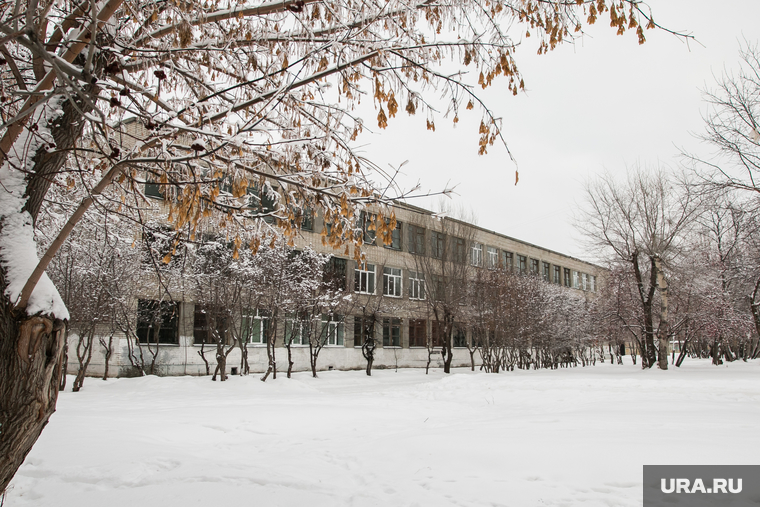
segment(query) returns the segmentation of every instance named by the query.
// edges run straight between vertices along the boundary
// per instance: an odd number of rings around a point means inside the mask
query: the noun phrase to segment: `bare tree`
[[[659,278],[677,253],[692,221],[699,211],[699,201],[688,185],[681,185],[662,169],[645,169],[637,167],[629,169],[625,181],[618,181],[609,173],[587,183],[585,193],[585,206],[577,222],[577,227],[589,237],[595,246],[606,252],[608,261],[623,266],[635,282],[636,292],[641,311],[643,335],[640,342],[642,367],[652,367],[656,363],[663,369],[667,369],[667,355],[669,336],[664,326],[658,336],[659,348],[654,342],[658,321],[663,322],[668,309],[663,298],[659,314],[654,307]]]
[[[433,217],[433,224],[428,230],[428,237],[421,236],[414,230],[410,228],[408,241],[418,255],[414,255],[412,262],[408,269],[417,273],[425,280],[427,293],[425,299],[416,299],[432,318],[433,331],[427,340],[428,354],[428,368],[436,349],[440,349],[445,373],[450,373],[453,356],[453,333],[457,322],[467,321],[468,287],[477,270],[485,267],[485,246],[475,241],[474,229],[464,221],[450,217],[453,212],[448,203],[442,201],[439,213]],[[468,217],[470,223],[474,222],[474,217]]]
[[[718,150],[717,156],[711,159],[702,158],[693,154],[684,154],[709,191],[719,195],[727,189],[736,190],[746,195],[731,194],[731,198],[742,203],[732,211],[732,220],[738,213],[747,212],[757,217],[760,171],[760,48],[757,43],[745,40],[740,49],[740,63],[737,70],[725,73],[718,79],[716,88],[705,92],[706,100],[710,107],[705,119],[706,132],[701,137]],[[755,322],[756,332],[760,334],[760,268],[750,255],[747,259],[751,267],[744,270],[745,280],[752,279],[752,286],[747,291],[750,309]],[[746,237],[748,251],[754,249],[752,235]]]
[[[710,108],[705,118],[706,132],[700,137],[719,150],[715,159],[705,159],[692,154],[685,154],[686,158],[693,166],[706,184],[711,187],[728,188],[760,193],[760,48],[757,42],[745,41],[740,49],[740,67],[734,72],[727,72],[717,80],[717,88],[705,92],[706,100]]]

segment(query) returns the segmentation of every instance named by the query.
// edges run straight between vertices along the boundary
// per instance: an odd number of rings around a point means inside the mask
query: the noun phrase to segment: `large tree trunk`
[[[4,492],[8,485],[41,433],[55,409],[63,367],[62,362],[64,346],[65,324],[62,320],[38,316],[15,315],[4,297],[0,309],[0,429],[0,495]]]
[[[38,438],[54,410],[66,365],[63,361],[66,324],[62,320],[44,316],[28,316],[22,311],[13,311],[13,306],[4,295],[7,284],[4,273],[0,272],[0,495],[2,494]],[[35,223],[44,198],[55,175],[61,170],[71,149],[81,134],[83,125],[82,104],[78,104],[79,109],[66,100],[62,105],[63,115],[49,126],[56,144],[56,150],[49,153],[43,146],[33,158],[34,166],[27,178],[26,201],[23,211],[28,212]]]

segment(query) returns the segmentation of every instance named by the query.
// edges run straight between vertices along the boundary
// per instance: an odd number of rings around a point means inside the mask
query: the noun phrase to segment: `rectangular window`
[[[562,283],[561,282],[561,267],[555,265],[553,269],[554,276],[553,277],[553,283],[558,284]]]
[[[596,292],[596,276],[592,275],[590,277],[590,288],[591,292]]]
[[[431,255],[433,258],[440,259],[444,258],[445,238],[443,234],[439,232],[431,231],[430,235],[431,239]]]
[[[268,329],[269,331],[269,318],[267,314],[260,310],[254,310],[247,313],[242,316],[241,329],[241,335],[245,343],[257,345],[266,344]]]
[[[522,255],[518,255],[518,265],[519,273],[522,274],[526,274],[527,272],[527,257]]]
[[[346,290],[347,266],[347,260],[345,259],[335,257],[331,257],[325,267],[324,272],[324,278],[325,282],[334,284],[334,287],[340,290]]]
[[[563,273],[564,286],[567,287],[571,287],[571,270],[568,268],[564,268]]]
[[[443,347],[444,342],[445,338],[444,333],[444,326],[437,321],[433,320],[431,323],[431,335],[432,345],[434,348],[438,348]]]
[[[248,197],[248,207],[255,216],[265,215],[264,220],[270,223],[274,223],[274,218],[272,215],[276,210],[276,200],[278,196],[276,192],[276,188],[271,186],[267,183],[265,183],[262,190],[258,185],[249,186],[247,191]]]
[[[408,244],[409,252],[414,254],[423,255],[425,254],[425,228],[410,224],[407,226],[409,239]]]
[[[310,333],[309,321],[307,317],[298,315],[291,314],[285,321],[285,334],[283,338],[284,344],[301,345],[308,345]]]
[[[409,347],[427,347],[427,322],[423,319],[410,319],[409,324]]]
[[[531,274],[538,275],[539,273],[539,260],[535,259],[531,259],[530,266],[530,270]]]
[[[409,274],[409,298],[412,299],[424,300],[426,296],[425,278],[423,273],[421,273],[410,271]]]
[[[354,289],[355,293],[371,294],[375,294],[375,264],[364,263],[362,264],[358,264],[355,270]]]
[[[402,270],[398,268],[383,267],[383,295],[394,297],[402,297]]]
[[[503,251],[503,269],[507,270],[508,271],[512,271],[514,268],[514,254],[511,252],[507,251]]]
[[[149,177],[145,184],[144,193],[146,197],[152,197],[162,199],[164,198],[163,193],[162,195],[161,185],[155,182]]]
[[[370,317],[354,316],[354,347],[360,347],[364,344],[374,339],[374,320]]]
[[[401,244],[402,232],[402,227],[401,222],[397,221],[395,229],[391,233],[391,243],[383,246],[386,248],[397,250],[401,250],[402,246]],[[386,224],[390,224],[390,221],[386,219]]]
[[[471,265],[476,266],[482,266],[483,260],[483,249],[481,244],[477,243],[473,243],[471,247],[471,252],[470,261]]]
[[[588,289],[588,276],[586,273],[582,273],[582,290],[587,291]]]
[[[300,214],[300,226],[301,230],[312,232],[314,229],[314,212],[310,207],[305,207]]]
[[[383,318],[383,347],[401,347],[401,321],[397,318]]]
[[[216,306],[200,305],[196,304],[194,311],[194,330],[193,332],[194,344],[213,344],[217,343],[217,338],[222,343],[226,343],[227,327],[227,317],[223,308]]]
[[[550,264],[546,262],[542,262],[542,274],[543,280],[549,282],[550,280]]]
[[[467,347],[467,343],[465,329],[460,325],[455,325],[453,331],[453,347],[458,348],[462,348]]]
[[[580,288],[579,272],[575,271],[572,272],[573,280],[573,288],[577,289]]]
[[[376,233],[376,223],[375,225],[376,215],[369,213],[365,211],[361,211],[357,221],[357,228],[362,236],[363,243],[369,245],[375,245]]]
[[[344,346],[344,319],[342,315],[334,314],[323,314],[321,318],[321,336],[324,344],[330,346]]]
[[[138,300],[136,334],[140,343],[165,344],[178,344],[179,303],[167,301],[143,300]]]
[[[453,246],[454,262],[464,264],[467,258],[467,254],[466,241],[461,238],[453,238]]]
[[[431,277],[432,286],[430,290],[434,301],[446,301],[446,289],[445,278],[442,276],[433,274]]]
[[[494,247],[487,246],[487,267],[490,269],[494,269],[498,267],[498,250]]]

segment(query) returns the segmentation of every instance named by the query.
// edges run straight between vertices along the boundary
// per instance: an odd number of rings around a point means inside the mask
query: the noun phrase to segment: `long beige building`
[[[421,265],[447,255],[472,269],[505,268],[527,275],[533,275],[582,295],[590,296],[595,293],[604,270],[593,264],[483,228],[448,218],[442,219],[430,211],[407,205],[399,205],[394,208],[398,224],[393,233],[393,241],[387,245],[370,237],[364,247],[366,262],[362,266],[351,258],[343,257],[324,244],[322,233],[324,225],[319,216],[304,224],[295,248],[309,247],[332,256],[332,264],[345,278],[345,289],[374,309],[375,335],[374,368],[424,367],[431,356],[433,366],[442,366],[441,355],[434,350],[441,340],[428,302],[434,281],[424,275]],[[134,324],[136,335],[146,347],[150,341],[156,354],[157,373],[165,375],[205,375],[206,367],[198,352],[204,347],[207,360],[214,366],[213,345],[208,344],[208,332],[202,307],[189,300],[159,303],[147,291],[138,301]],[[361,311],[356,306],[350,313],[331,320],[318,363],[319,370],[365,368],[366,364],[361,348],[364,341]],[[266,315],[258,315],[256,324],[247,339],[248,362],[252,373],[267,370],[268,362],[264,333]],[[136,343],[116,334],[109,375],[124,376],[137,374],[129,355],[134,353]],[[470,356],[467,345],[473,340],[471,327],[462,322],[448,338],[453,345],[453,366],[470,366]],[[296,372],[310,369],[308,341],[296,338],[291,348]],[[170,304],[158,332],[139,318],[138,312]],[[88,375],[102,375],[104,354],[96,343]],[[241,352],[234,350],[228,358],[227,373],[238,373]],[[285,349],[277,351],[279,370],[283,369]],[[77,364],[71,354],[68,371],[76,371]],[[161,196],[148,187],[145,195]],[[76,347],[76,337],[71,337],[70,346]],[[283,345],[281,337],[276,344],[279,350]]]

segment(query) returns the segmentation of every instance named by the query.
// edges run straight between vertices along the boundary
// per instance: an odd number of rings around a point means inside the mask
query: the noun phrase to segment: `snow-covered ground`
[[[642,464],[757,464],[760,445],[760,362],[713,367],[706,361],[687,360],[681,369],[643,371],[633,365],[513,372],[495,375],[461,370],[449,376],[437,370],[426,377],[424,370],[376,371],[369,378],[361,372],[322,372],[317,380],[305,373],[262,383],[257,375],[212,383],[209,377],[145,378],[109,380],[87,379],[81,393],[62,392],[57,411],[10,486],[5,506],[147,507],[152,506],[449,506],[641,506]]]

